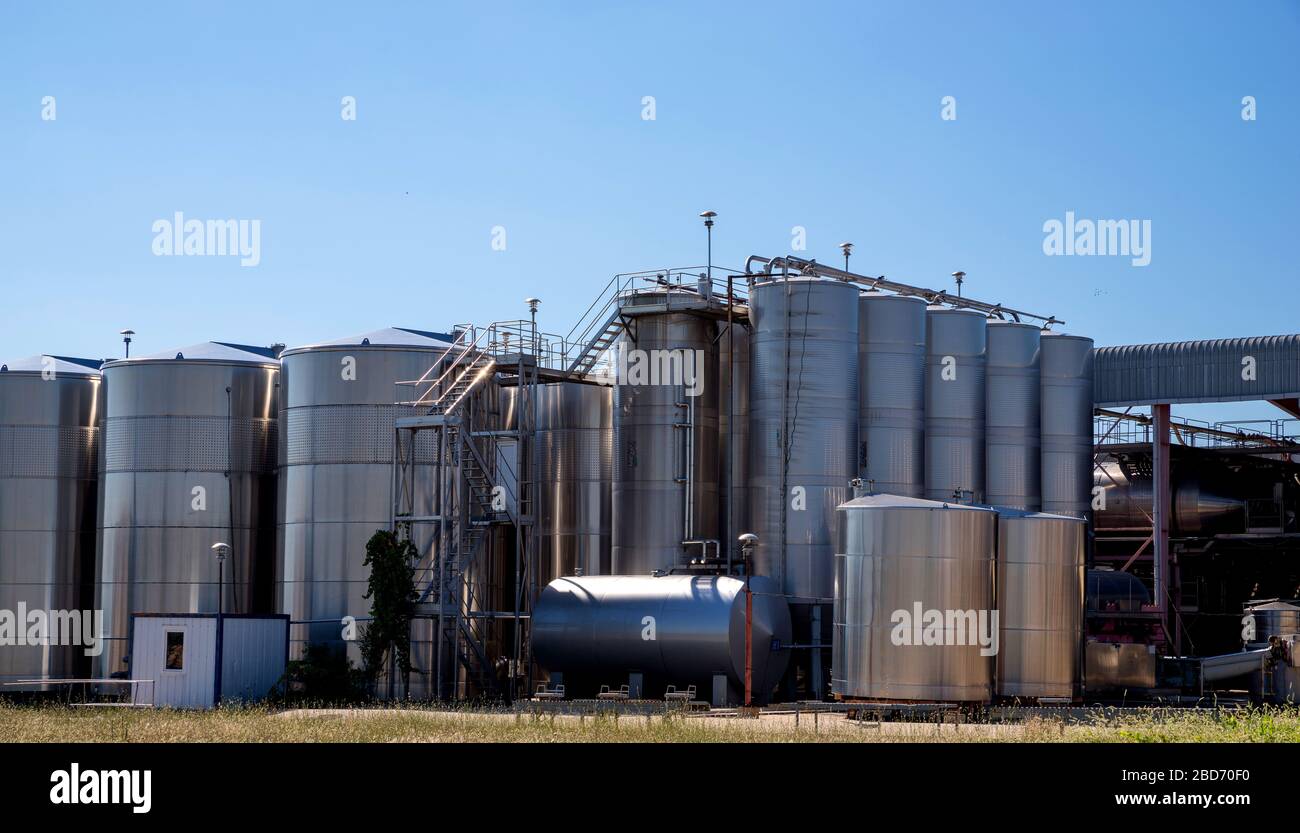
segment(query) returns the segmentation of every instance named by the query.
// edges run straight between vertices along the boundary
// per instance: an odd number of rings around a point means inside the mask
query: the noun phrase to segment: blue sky
[[[715,263],[740,268],[746,255],[787,253],[794,225],[807,228],[808,256],[833,261],[841,239],[856,242],[855,268],[914,283],[946,287],[952,270],[965,270],[969,295],[1056,315],[1103,344],[1297,332],[1296,198],[1300,169],[1300,2],[1252,3],[760,3],[166,4],[5,3],[0,12],[0,356],[118,354],[118,329],[137,329],[136,350],[152,352],[207,339],[294,345],[395,324],[432,329],[523,316],[523,297],[540,296],[544,328],[564,333],[614,272],[703,262],[699,210],[716,209]],[[261,263],[246,269],[234,257],[154,257],[152,223],[177,211],[189,217],[260,219]],[[1151,264],[1137,269],[1123,257],[1046,257],[1042,224],[1071,210],[1080,218],[1151,220]],[[356,121],[339,118],[343,95],[357,100]],[[1256,98],[1258,119],[1243,122],[1241,99]],[[941,119],[942,97],[956,98],[957,120]],[[491,229],[506,228],[507,250],[492,250]],[[57,120],[41,120],[43,97],[56,100]],[[642,120],[642,97],[655,96],[656,119]]]

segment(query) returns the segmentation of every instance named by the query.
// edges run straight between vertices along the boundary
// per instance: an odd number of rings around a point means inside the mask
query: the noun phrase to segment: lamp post
[[[698,215],[703,218],[706,229],[708,243],[707,244],[707,274],[711,284],[711,231],[714,224],[713,218],[717,216],[717,212],[710,210],[706,210]]]
[[[216,621],[215,650],[214,697],[214,704],[219,705],[221,700],[222,682],[223,648],[224,629],[223,624],[224,570],[224,564],[227,556],[231,551],[231,545],[222,542],[212,544],[211,549],[218,563],[218,607]]]
[[[538,350],[536,323],[536,318],[538,307],[541,302],[539,298],[531,297],[524,299],[529,308],[530,313],[533,342],[532,348],[535,358]]]
[[[962,286],[966,273],[963,271],[956,271],[951,273],[953,278],[955,279],[958,298],[960,298],[962,293]]]
[[[125,358],[129,358],[130,345],[132,340],[132,336],[136,333],[130,329],[125,329],[118,332],[123,338],[125,349]]]
[[[844,242],[838,245],[844,256],[845,270],[847,273],[849,270],[849,260],[854,244],[851,242]]]

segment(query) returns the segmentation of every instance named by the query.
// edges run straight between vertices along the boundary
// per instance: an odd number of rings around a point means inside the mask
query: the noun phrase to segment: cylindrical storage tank
[[[989,508],[878,494],[853,499],[840,507],[837,528],[836,581],[832,662],[832,691],[839,699],[878,699],[923,701],[988,702],[993,692],[994,656],[999,635],[994,612],[994,561],[997,513]]]
[[[1277,601],[1252,605],[1247,607],[1247,612],[1253,615],[1255,624],[1255,638],[1251,642],[1260,643],[1267,642],[1270,637],[1300,634],[1300,607],[1284,602]]]
[[[37,356],[0,366],[0,609],[16,616],[20,605],[31,611],[90,611],[93,607],[93,583],[100,419],[104,410],[99,360]],[[89,674],[86,646],[66,644],[0,646],[0,691],[41,690],[41,685],[10,685],[21,679],[72,678]],[[77,617],[92,638],[97,623]]]
[[[729,336],[724,321],[720,326],[719,349],[720,359],[719,376],[720,390],[719,413],[720,531],[724,555],[728,546],[735,556],[739,553],[737,537],[749,531],[748,490],[750,350],[750,331],[744,326],[734,322]],[[733,340],[735,360],[730,359]]]
[[[925,496],[933,500],[952,500],[955,495],[978,502],[983,502],[985,475],[985,419],[987,326],[985,315],[972,310],[930,306],[927,311],[926,349]]]
[[[620,575],[643,575],[680,566],[686,559],[685,540],[719,539],[718,351],[711,319],[686,313],[638,314],[619,339],[613,411],[614,441],[613,513],[611,571]]]
[[[1040,331],[1038,326],[1007,321],[990,321],[987,325],[985,502],[994,505],[1036,511],[1040,508],[1040,433],[1039,420],[1040,398],[1039,347]]]
[[[1041,482],[1043,511],[1086,518],[1091,506],[1093,459],[1092,392],[1093,340],[1084,337],[1055,333],[1043,333],[1040,342],[1041,396]]]
[[[450,337],[418,330],[391,328],[283,351],[279,517],[274,595],[278,612],[290,615],[290,657],[298,660],[309,643],[344,650],[359,668],[362,663],[358,642],[343,643],[341,618],[351,615],[362,621],[369,616],[370,602],[364,598],[370,570],[363,565],[367,542],[377,530],[390,528],[394,506],[392,501],[394,419],[414,410],[394,403],[415,398],[414,388],[398,388],[397,383],[420,379],[448,349]],[[436,513],[437,450],[432,430],[417,433],[415,476],[416,514],[427,517]],[[428,675],[435,666],[431,619],[420,619],[413,629],[411,696],[427,695]],[[423,558],[420,576],[428,565],[434,529],[433,523],[416,523],[410,533]]]
[[[858,287],[852,283],[799,277],[761,279],[750,290],[751,346],[749,496],[751,530],[759,537],[753,560],[755,572],[776,579],[794,604],[829,602],[833,595],[835,508],[851,495],[850,481],[857,476],[858,365]]]
[[[1198,475],[1175,472],[1172,477],[1169,522],[1170,534],[1191,536],[1225,533],[1241,533],[1246,531],[1246,501],[1240,497],[1223,494],[1206,483],[1220,484],[1229,483],[1228,478],[1216,477],[1214,470],[1207,470]],[[1148,532],[1152,529],[1153,506],[1152,481],[1149,475],[1138,475],[1130,478],[1124,466],[1113,460],[1106,460],[1094,466],[1093,483],[1095,489],[1101,489],[1098,509],[1092,513],[1095,529],[1102,534]]]
[[[1000,509],[998,525],[997,592],[1001,636],[997,659],[997,689],[1000,697],[1071,698],[1078,694],[1083,633],[1086,522],[1073,517]]]
[[[96,678],[126,673],[132,613],[217,613],[219,582],[223,582],[222,611],[229,613],[266,612],[272,604],[270,593],[274,561],[277,430],[280,367],[274,349],[208,342],[165,353],[108,362],[103,366],[106,400],[103,436],[100,531],[97,571],[98,605],[103,611],[108,638],[104,651],[94,662]],[[211,547],[219,542],[231,546],[221,568]]]
[[[539,589],[557,577],[579,575],[602,575],[610,573],[611,511],[611,490],[613,455],[612,403],[613,389],[609,386],[570,382],[537,385],[535,434],[538,450],[540,489],[538,574],[536,583]],[[503,425],[508,431],[518,428],[518,387],[503,389]],[[529,459],[525,449],[520,465],[526,467]]]
[[[714,675],[726,675],[731,703],[740,703],[744,693],[746,630],[746,580],[728,576],[661,575],[560,578],[547,585],[534,609],[532,623],[533,654],[538,664],[549,672],[563,674],[568,695],[583,695],[585,687],[608,685],[616,689],[633,673],[645,674],[648,697],[659,696],[667,684],[682,690],[696,684],[700,699],[708,699]],[[752,689],[755,703],[764,703],[788,666],[791,625],[788,608],[775,583],[760,576],[749,580],[752,594]]]
[[[859,363],[860,367],[859,407],[859,455],[860,475],[869,490],[920,498],[924,491],[924,462],[926,303],[922,299],[867,291],[860,295]]]

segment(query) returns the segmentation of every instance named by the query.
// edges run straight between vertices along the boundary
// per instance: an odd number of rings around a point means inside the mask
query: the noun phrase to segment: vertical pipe
[[[1168,580],[1170,490],[1170,404],[1158,404],[1152,406],[1153,434],[1153,536],[1155,545],[1153,595],[1162,622],[1167,634],[1170,591]]]
[[[752,591],[750,585],[750,576],[747,570],[745,584],[746,606],[745,653],[745,679],[744,704],[748,707],[752,702],[752,678],[753,638],[752,625],[753,621],[752,598]]]

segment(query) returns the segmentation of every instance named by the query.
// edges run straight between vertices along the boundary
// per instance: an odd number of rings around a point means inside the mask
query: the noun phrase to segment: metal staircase
[[[501,468],[509,465],[497,451],[504,440],[518,441],[520,431],[501,431],[493,423],[502,377],[536,382],[522,367],[518,347],[526,343],[523,322],[505,322],[482,327],[458,327],[454,341],[419,379],[398,384],[411,393],[397,400],[410,411],[395,420],[392,528],[414,541],[416,525],[432,526],[432,536],[416,568],[417,616],[432,622],[435,668],[419,669],[430,676],[432,693],[439,699],[461,699],[473,694],[502,695],[488,650],[496,622],[508,612],[492,609],[484,566],[493,528],[503,524],[515,525],[526,549],[531,518],[521,517],[519,489],[530,486]],[[516,359],[517,368],[502,367],[509,354]],[[518,629],[522,610],[511,613]],[[421,447],[430,459],[418,459]]]
[[[534,442],[537,384],[559,382],[600,382],[601,365],[626,331],[635,338],[635,316],[651,312],[686,312],[744,320],[744,288],[722,281],[710,284],[698,268],[616,274],[566,337],[541,334],[532,320],[456,326],[453,342],[419,379],[397,383],[391,528],[416,543],[421,558],[416,566],[417,616],[432,625],[436,667],[419,671],[429,674],[431,693],[438,699],[462,699],[476,694],[513,697],[532,692],[532,662],[529,626],[532,602],[538,594],[537,561],[540,542],[535,510],[540,504],[538,443]],[[512,606],[493,583],[488,564],[496,564],[503,589],[508,569],[499,563],[513,532]],[[515,424],[509,429],[498,423],[501,389],[515,387]],[[500,675],[494,661],[507,666]],[[726,307],[727,290],[735,305]]]

